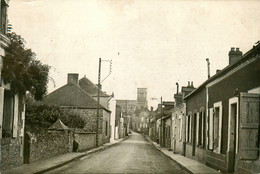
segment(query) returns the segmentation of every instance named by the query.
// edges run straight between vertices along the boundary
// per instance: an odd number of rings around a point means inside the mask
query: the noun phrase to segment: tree
[[[4,83],[11,83],[11,88],[14,93],[20,93],[25,94],[26,91],[29,91],[36,100],[41,100],[44,95],[45,95],[47,91],[48,75],[50,66],[43,64],[38,60],[36,58],[36,54],[30,49],[25,49],[25,40],[20,36],[15,33],[11,33],[7,35],[10,39],[10,43],[6,50],[6,54],[3,58],[3,63],[2,72],[1,72]]]

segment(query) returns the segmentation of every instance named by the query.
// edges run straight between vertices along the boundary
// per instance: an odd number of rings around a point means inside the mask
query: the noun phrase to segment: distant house
[[[162,108],[163,113],[162,122],[163,129],[162,134],[162,147],[167,147],[165,148],[171,149],[172,147],[171,140],[172,142],[172,119],[171,108],[172,110],[175,106],[175,102],[169,101],[165,101],[161,104],[163,104],[163,110]]]
[[[80,79],[78,85],[79,83],[80,88],[87,93],[94,99],[97,101],[98,95],[98,86],[94,84],[85,76],[84,77]],[[109,101],[111,98],[111,96],[102,91],[102,87],[100,85],[100,91],[99,95],[100,99],[100,104],[106,108],[110,107],[109,106]],[[70,74],[71,78],[75,77],[73,76],[78,76],[78,74]]]
[[[135,130],[140,131],[138,132],[143,132],[148,134],[148,126],[150,114],[150,112],[147,107],[141,107],[141,108],[136,110],[135,114],[132,118],[132,129]]]
[[[57,106],[63,108],[67,112],[71,112],[79,115],[83,117],[86,121],[86,125],[84,130],[88,132],[96,132],[96,125],[98,102],[95,100],[78,85],[78,75],[74,75],[68,74],[68,83],[65,85],[54,91],[45,97],[41,103],[41,104],[45,104],[51,106]],[[99,104],[99,109],[100,114],[99,119],[99,145],[109,142],[110,136],[110,113],[112,112],[105,107]]]
[[[175,94],[174,95],[176,106],[171,110],[172,116],[172,147],[173,153],[177,153],[180,154],[185,155],[185,147],[184,149],[185,144],[185,140],[186,124],[186,105],[183,100],[183,98],[195,89],[193,86],[193,82],[188,82],[188,86],[183,86],[180,93],[178,90],[179,86],[178,87],[179,84],[177,82],[177,93]]]
[[[240,49],[231,48],[229,55],[229,65],[217,73],[206,81],[190,94],[185,97],[186,105],[186,149],[186,156],[197,160],[221,171],[228,172],[239,171],[243,173],[260,173],[259,149],[260,145],[259,126],[260,115],[259,111],[260,89],[260,45],[258,44],[242,56]]]
[[[23,163],[23,148],[24,134],[25,112],[25,104],[24,95],[20,93],[15,93],[11,89],[10,84],[5,84],[2,79],[1,74],[2,69],[1,68],[2,58],[5,54],[5,50],[10,42],[7,36],[6,37],[7,31],[7,15],[8,1],[2,0],[0,4],[1,11],[0,30],[0,142],[0,151],[1,155],[0,168],[1,171],[22,165]]]

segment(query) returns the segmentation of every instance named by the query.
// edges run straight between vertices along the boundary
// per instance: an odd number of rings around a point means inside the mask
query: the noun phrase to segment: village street
[[[118,145],[112,147],[106,150],[91,154],[48,173],[179,173],[188,173],[186,171],[173,161],[153,147],[148,141],[144,139],[142,135],[135,133],[133,133],[129,138]]]

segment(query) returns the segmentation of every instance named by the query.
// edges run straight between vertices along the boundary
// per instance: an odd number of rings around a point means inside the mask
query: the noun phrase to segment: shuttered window
[[[239,153],[240,159],[249,160],[255,160],[259,158],[259,128],[259,110],[260,96],[259,94],[255,94],[241,93],[240,98],[240,116],[239,141]]]
[[[222,140],[221,142],[222,136],[222,102],[216,102],[218,103],[214,103],[214,107],[213,120],[214,124],[213,127],[214,131],[213,138],[213,147],[214,152],[220,153],[221,151],[221,144]]]

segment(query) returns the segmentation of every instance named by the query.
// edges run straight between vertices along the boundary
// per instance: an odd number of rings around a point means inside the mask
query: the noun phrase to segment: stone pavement
[[[147,135],[146,138],[151,143],[160,151],[164,154],[166,155],[189,171],[190,173],[197,174],[219,174],[221,173],[217,171],[197,161],[183,156],[179,154],[173,154],[173,152],[168,150],[167,148],[161,148],[160,145],[155,142],[152,142],[150,138]]]
[[[43,173],[57,168],[67,164],[75,160],[85,156],[92,153],[102,150],[103,150],[111,146],[118,144],[127,138],[128,137],[121,139],[113,141],[114,142],[107,143],[99,147],[83,152],[73,152],[50,158],[49,158],[45,160],[39,161],[29,164],[25,164],[19,167],[15,168],[2,172],[4,174],[33,174],[31,173],[38,174]]]

